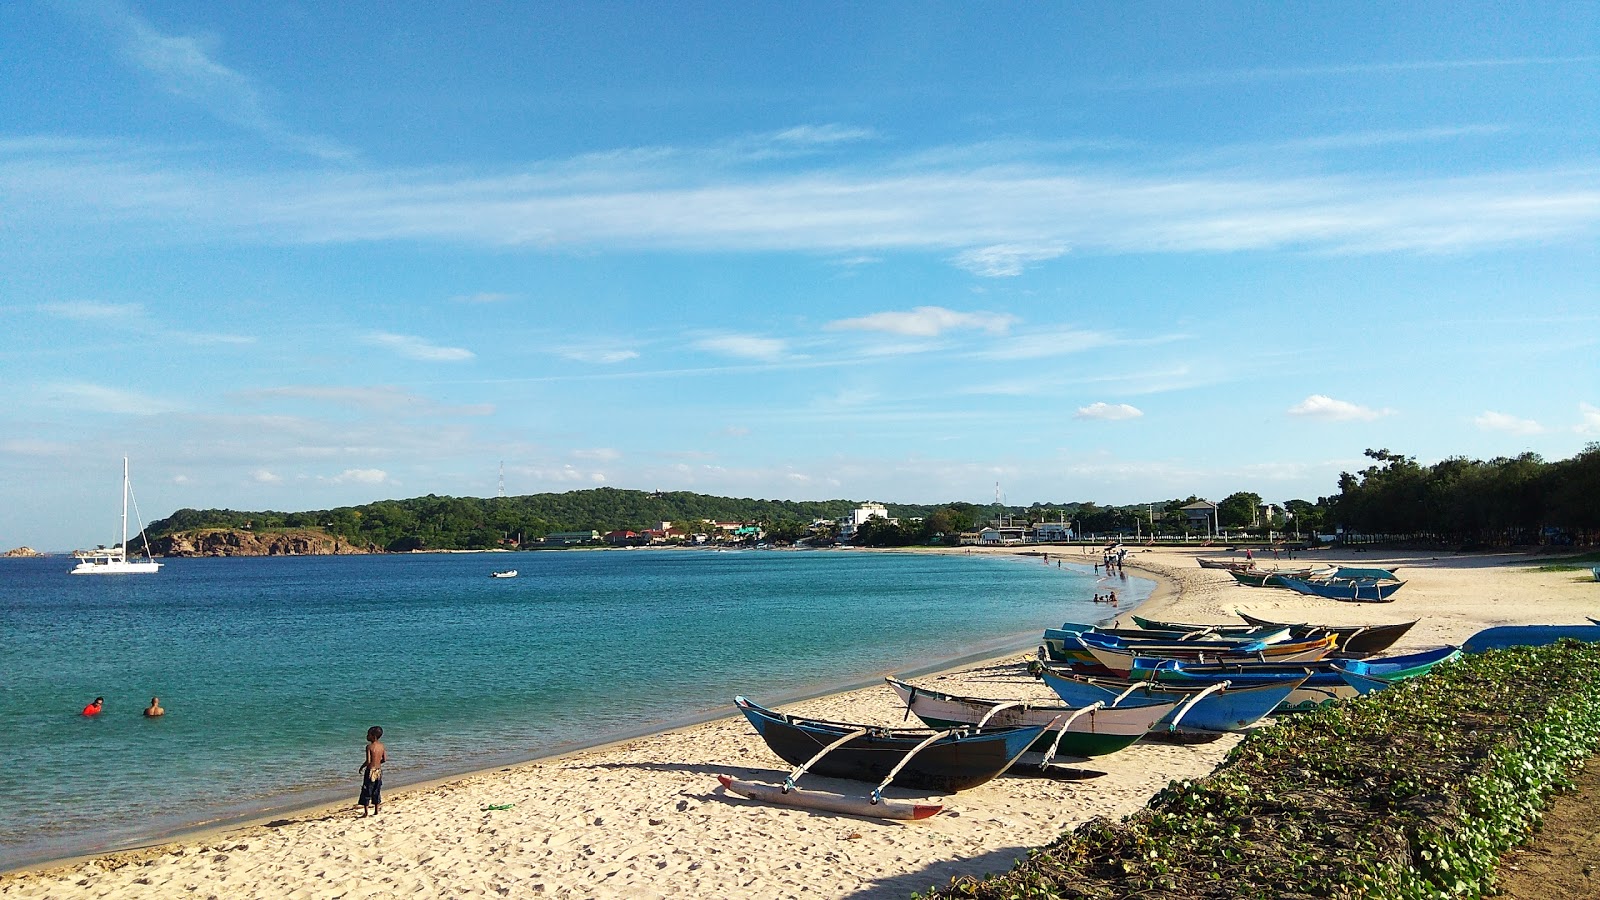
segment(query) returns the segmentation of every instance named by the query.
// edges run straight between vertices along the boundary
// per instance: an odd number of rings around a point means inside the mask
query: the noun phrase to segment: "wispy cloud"
[[[775,133],[770,137],[776,142],[806,145],[829,145],[877,138],[877,132],[870,128],[854,127],[833,123],[822,125],[805,125],[792,127]]]
[[[1012,336],[997,342],[994,347],[976,354],[981,358],[1023,360],[1041,359],[1073,354],[1117,343],[1112,336],[1099,332],[1070,328],[1050,328]]]
[[[1131,90],[1206,87],[1252,82],[1294,80],[1316,78],[1386,75],[1454,71],[1464,69],[1588,65],[1600,60],[1600,56],[1568,56],[1564,57],[1519,57],[1373,62],[1285,67],[1262,67],[1163,73],[1103,79],[1097,86],[1106,88]]]
[[[583,460],[614,461],[622,458],[622,453],[614,448],[589,448],[587,449],[575,449],[570,452],[571,458]]]
[[[251,473],[251,480],[257,483],[264,484],[275,484],[283,482],[282,476],[265,469],[257,469]]]
[[[179,404],[137,391],[85,382],[61,382],[45,386],[40,393],[46,402],[84,412],[145,416],[167,413],[182,409]]]
[[[1473,418],[1474,424],[1481,430],[1502,432],[1521,435],[1531,435],[1543,433],[1546,429],[1536,421],[1517,417],[1495,411],[1487,411]]]
[[[776,361],[784,359],[787,355],[787,345],[784,340],[753,335],[735,334],[707,336],[695,342],[697,348],[711,352],[738,358],[768,361]]]
[[[1290,415],[1332,421],[1369,421],[1393,414],[1391,409],[1376,409],[1314,393],[1287,410]]]
[[[1065,246],[1057,244],[1031,246],[1024,244],[1002,244],[965,250],[955,256],[954,262],[957,266],[974,274],[987,277],[1013,277],[1021,274],[1029,264],[1046,261],[1064,255],[1067,251]]]
[[[450,298],[452,302],[466,304],[494,304],[506,302],[514,299],[515,295],[501,292],[477,292],[479,293],[457,295]]]
[[[375,413],[408,413],[414,415],[452,415],[479,416],[493,414],[495,407],[491,404],[448,405],[440,403],[402,387],[389,385],[352,386],[336,385],[292,385],[239,391],[232,395],[242,402],[280,400],[309,401]]]
[[[833,330],[855,330],[883,332],[910,337],[936,337],[950,330],[975,330],[993,334],[1003,334],[1018,320],[1015,316],[1004,313],[980,312],[959,312],[936,306],[924,306],[908,311],[880,312],[861,317],[838,320],[828,323],[825,328]]]
[[[146,336],[183,343],[193,346],[224,345],[244,345],[256,343],[256,339],[250,336],[221,333],[192,332],[163,325],[151,320],[143,303],[106,303],[91,301],[68,301],[40,305],[38,309],[45,314],[71,321],[94,324],[116,323],[119,327],[136,331]]]
[[[83,21],[106,31],[117,41],[122,58],[145,75],[165,93],[195,105],[220,120],[252,132],[284,148],[326,159],[348,159],[354,152],[326,138],[304,133],[292,128],[272,112],[266,94],[252,78],[216,60],[215,51],[222,41],[214,36],[201,37],[164,34],[119,0],[102,0],[98,2],[61,7]]]
[[[113,322],[118,320],[143,318],[145,312],[144,307],[138,303],[118,304],[104,303],[89,301],[69,301],[43,304],[38,307],[40,311],[53,316],[74,321],[87,322]]]
[[[625,167],[612,160],[560,160],[491,175],[437,170],[379,170],[245,173],[106,150],[21,150],[0,154],[0,197],[13,221],[80,225],[85,218],[161,225],[178,240],[332,244],[377,241],[430,241],[490,247],[660,249],[676,252],[802,252],[834,257],[873,256],[889,251],[929,252],[985,276],[1008,276],[1065,253],[1185,253],[1284,250],[1324,253],[1448,253],[1591,236],[1600,226],[1600,196],[1594,169],[1583,167],[1451,177],[1361,175],[1283,176],[1223,164],[1208,172],[1177,164],[1171,172],[1048,162],[908,168],[891,159],[878,170],[824,166],[757,176],[740,169],[666,164]]]
[[[1110,404],[1103,402],[1097,402],[1086,406],[1078,408],[1074,418],[1111,421],[1119,421],[1142,417],[1144,413],[1137,408],[1127,404]]]
[[[558,350],[561,356],[576,361],[595,364],[610,365],[638,358],[640,354],[636,350],[620,348],[586,347],[569,347]]]
[[[363,338],[365,343],[386,348],[408,359],[430,362],[447,362],[471,360],[475,358],[475,354],[465,349],[437,345],[421,337],[383,332],[375,332]]]

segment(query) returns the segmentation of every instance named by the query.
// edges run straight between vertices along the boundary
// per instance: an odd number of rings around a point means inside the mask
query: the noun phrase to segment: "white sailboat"
[[[131,561],[126,558],[128,505],[131,494],[128,460],[125,456],[122,492],[122,513],[121,517],[122,537],[121,543],[114,548],[89,551],[77,551],[72,555],[80,561],[69,573],[75,575],[106,574],[156,574],[162,565],[150,557],[148,541],[144,537],[142,522],[139,533],[145,544],[145,559]]]

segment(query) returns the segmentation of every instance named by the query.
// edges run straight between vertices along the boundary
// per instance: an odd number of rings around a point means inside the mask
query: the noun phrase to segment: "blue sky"
[[[987,500],[1135,502],[1248,490],[1273,500],[1326,495],[1370,446],[1419,456],[1572,455],[1600,435],[1600,5],[1582,4],[343,4],[17,1],[0,10],[0,385],[0,545],[68,549],[114,538],[121,456],[132,456],[138,508],[147,522],[183,507],[300,510],[427,494],[494,496],[500,464],[509,494],[608,486],[786,499]]]

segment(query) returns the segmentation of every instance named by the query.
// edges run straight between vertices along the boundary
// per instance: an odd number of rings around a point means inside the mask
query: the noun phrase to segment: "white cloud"
[[[874,313],[861,317],[838,320],[828,323],[825,327],[829,329],[875,331],[914,337],[936,337],[952,329],[978,330],[991,334],[1004,334],[1018,319],[1010,314],[983,312],[959,312],[936,306],[922,306],[909,311],[894,311]]]
[[[1060,244],[1038,245],[1012,244],[1000,244],[963,251],[954,258],[954,263],[959,267],[980,276],[991,277],[1012,277],[1020,275],[1028,264],[1046,261],[1060,257],[1067,252],[1066,247]]]
[[[750,335],[735,335],[714,336],[702,338],[694,345],[700,349],[735,357],[768,361],[782,360],[786,355],[787,344],[784,340]]]
[[[330,480],[335,483],[381,484],[388,480],[388,474],[384,470],[372,468],[363,468],[361,469],[347,469]]]
[[[807,145],[827,145],[871,139],[877,136],[876,132],[868,128],[853,127],[836,124],[798,126],[777,132],[771,136],[774,141],[788,143]]]
[[[266,469],[257,469],[252,473],[251,477],[254,482],[265,484],[274,484],[282,482],[282,477]]]
[[[628,349],[576,348],[567,348],[559,351],[563,357],[581,362],[606,365],[614,364],[637,358],[641,355],[636,351]]]
[[[622,455],[620,451],[612,448],[593,448],[591,449],[574,449],[569,453],[574,459],[612,461],[620,459]]]
[[[1136,418],[1144,416],[1142,411],[1128,404],[1108,404],[1104,402],[1096,402],[1087,406],[1078,408],[1074,418],[1116,421]]]
[[[1378,410],[1315,393],[1286,411],[1292,415],[1331,421],[1369,421],[1393,414],[1393,410],[1387,408]]]
[[[439,346],[419,337],[382,332],[376,332],[368,335],[363,339],[366,343],[387,348],[406,358],[421,361],[462,361],[474,359],[476,355],[467,349]]]
[[[984,358],[1020,360],[1045,358],[1068,355],[1112,344],[1114,340],[1104,333],[1067,328],[1042,331],[1033,331],[1013,336],[978,355]]]
[[[1600,408],[1581,401],[1579,407],[1582,422],[1574,428],[1579,434],[1594,435],[1600,435]]]
[[[190,162],[164,163],[160,153],[22,146],[0,157],[0,187],[10,219],[23,228],[37,220],[75,227],[86,221],[164,226],[175,239],[214,242],[220,237],[319,244],[382,241],[424,241],[490,247],[665,249],[677,252],[804,252],[836,257],[903,251],[956,254],[953,262],[985,275],[1004,276],[1072,249],[1092,253],[1194,253],[1284,249],[1328,253],[1443,253],[1587,237],[1600,226],[1600,202],[1592,168],[1570,167],[1443,177],[1364,175],[1276,176],[1226,162],[1207,172],[1179,159],[1134,171],[1108,164],[1034,162],[993,165],[979,146],[966,161],[888,160],[874,169],[818,165],[787,174],[754,174],[711,153],[604,154],[540,163],[502,172],[414,169],[249,171]]]
[[[1474,424],[1482,430],[1524,435],[1538,434],[1544,432],[1544,427],[1537,422],[1494,411],[1487,411],[1474,418]]]

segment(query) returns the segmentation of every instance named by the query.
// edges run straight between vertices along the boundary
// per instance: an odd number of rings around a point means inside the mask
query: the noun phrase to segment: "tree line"
[[[1549,463],[1533,453],[1484,461],[1455,456],[1425,467],[1411,457],[1381,449],[1364,452],[1374,463],[1358,473],[1341,473],[1338,494],[1331,498],[1331,520],[1352,535],[1435,539],[1465,546],[1503,546],[1544,543],[1593,545],[1600,537],[1600,443],[1592,443],[1573,458]]]
[[[1498,545],[1555,541],[1591,544],[1600,538],[1600,446],[1597,442],[1573,458],[1548,464],[1535,454],[1481,461],[1456,456],[1428,467],[1386,449],[1365,451],[1375,464],[1357,473],[1341,473],[1337,494],[1312,500],[1287,500],[1265,512],[1261,495],[1241,490],[1221,500],[1213,524],[1190,523],[1181,510],[1199,497],[1105,507],[1092,502],[1036,503],[1026,507],[956,502],[941,504],[886,504],[891,520],[872,519],[858,530],[853,542],[869,547],[956,542],[960,534],[1001,519],[1021,525],[1065,521],[1079,534],[1205,534],[1213,525],[1237,533],[1326,533],[1342,527],[1348,534],[1433,538],[1465,544]],[[720,497],[689,492],[652,492],[601,488],[568,492],[492,498],[426,496],[324,510],[293,512],[180,509],[146,529],[152,540],[180,532],[209,528],[256,530],[316,528],[355,544],[376,546],[390,551],[483,549],[527,545],[555,532],[652,529],[664,521],[699,531],[714,522],[757,523],[774,542],[829,541],[832,525],[814,526],[847,516],[858,504],[852,500],[796,501]]]

